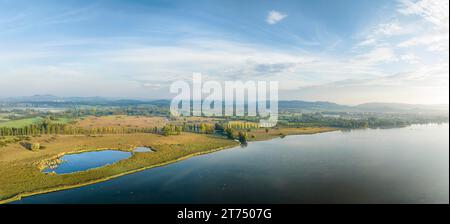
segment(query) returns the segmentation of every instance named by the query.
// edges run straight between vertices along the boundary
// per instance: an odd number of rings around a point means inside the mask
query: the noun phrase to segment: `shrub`
[[[30,148],[31,151],[37,151],[41,148],[39,143],[31,143]]]
[[[238,140],[242,143],[244,144],[247,143],[248,139],[248,135],[247,132],[239,132],[238,135]]]

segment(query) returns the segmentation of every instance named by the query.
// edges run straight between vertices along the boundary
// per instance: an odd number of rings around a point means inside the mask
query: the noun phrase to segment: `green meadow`
[[[24,127],[33,124],[39,123],[44,118],[38,117],[34,117],[36,118],[27,118],[15,120],[10,120],[2,123],[0,119],[0,127],[9,127],[13,128]]]
[[[37,124],[41,122],[42,122],[43,118],[42,117],[26,118],[14,120],[7,120],[4,116],[2,121],[2,117],[0,117],[0,127],[4,127],[17,128],[28,126],[33,124]],[[65,124],[70,122],[74,119],[68,118],[59,118],[54,121],[56,123]]]

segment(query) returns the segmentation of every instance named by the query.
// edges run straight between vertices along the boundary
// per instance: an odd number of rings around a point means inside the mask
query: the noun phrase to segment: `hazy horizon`
[[[0,101],[8,99],[26,98],[37,97],[53,97],[65,99],[70,98],[98,98],[108,100],[130,100],[147,101],[151,101],[164,100],[169,101],[173,99],[169,97],[163,98],[154,98],[134,97],[130,97],[110,96],[106,97],[91,95],[93,96],[61,96],[50,94],[36,94],[34,95],[26,96],[22,96],[0,97]],[[339,105],[348,106],[357,106],[367,104],[394,104],[392,105],[399,104],[411,105],[428,106],[448,106],[450,103],[443,103],[439,104],[433,103],[427,103],[413,104],[398,102],[381,101],[377,101],[365,102],[357,104],[348,104],[338,103],[331,101],[313,101],[297,99],[280,99],[280,101],[294,101],[313,102],[334,103]]]
[[[64,97],[88,97],[92,96],[133,99],[170,99],[169,85],[176,80],[190,80],[193,72],[200,72],[206,80],[275,80],[280,82],[279,100],[324,101],[347,105],[353,105],[376,102],[433,105],[449,105],[449,2],[445,0],[384,0],[376,1],[364,0],[340,1],[292,1],[288,0],[270,1],[261,4],[257,1],[149,1],[41,1],[37,4],[21,1],[0,0],[0,98],[51,94]]]

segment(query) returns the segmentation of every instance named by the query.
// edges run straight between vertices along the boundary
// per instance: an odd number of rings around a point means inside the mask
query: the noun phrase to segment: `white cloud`
[[[426,34],[418,36],[413,37],[398,44],[398,47],[403,47],[401,48],[423,45],[421,46],[426,46],[428,51],[445,52],[443,53],[448,52],[449,48],[449,36],[447,32],[447,34],[439,33],[434,33],[430,34]]]
[[[356,47],[370,46],[375,44],[378,41],[374,38],[370,37],[356,44]]]
[[[272,11],[269,12],[267,17],[266,20],[267,23],[272,25],[277,23],[281,21],[287,17],[288,15],[282,13],[277,11],[272,10]]]
[[[418,64],[420,62],[420,58],[415,55],[416,54],[411,53],[407,53],[407,54],[400,55],[399,58],[401,60],[407,62],[405,63],[414,64]]]
[[[375,48],[368,52],[363,54],[361,54],[355,57],[352,61],[369,65],[374,65],[382,63],[392,62],[397,60],[397,57],[395,53],[391,48],[385,47],[377,47],[379,48]]]
[[[420,0],[416,2],[413,2],[409,0],[400,0],[401,4],[401,8],[398,10],[402,15],[411,16],[415,15],[420,17],[432,24],[428,29],[418,33],[413,37],[398,44],[398,47],[402,47],[425,46],[428,51],[440,52],[448,55],[449,47],[449,0]]]
[[[65,60],[67,52],[45,46],[35,47],[32,52],[37,55],[31,59],[22,57],[23,56],[10,58],[4,66],[0,66],[0,76],[22,77],[19,79],[10,79],[6,82],[9,87],[20,88],[24,80],[40,77],[41,74],[46,74],[45,83],[41,83],[40,89],[50,91],[56,85],[62,85],[61,82],[80,84],[86,82],[86,86],[90,86],[88,77],[101,77],[103,83],[122,80],[130,86],[122,88],[131,91],[132,88],[151,90],[163,89],[159,92],[167,93],[164,89],[168,82],[175,80],[190,80],[192,72],[200,72],[204,74],[205,79],[222,80],[246,79],[251,80],[279,80],[281,89],[292,89],[301,86],[337,81],[346,78],[353,78],[363,76],[374,76],[381,75],[372,66],[372,64],[359,61],[350,62],[348,57],[342,58],[329,57],[312,53],[302,53],[253,44],[214,39],[202,39],[185,40],[176,44],[166,45],[125,45],[107,50],[93,50],[89,52],[71,52],[70,58],[76,58],[79,63],[72,65],[67,65]],[[33,66],[43,60],[53,67]],[[79,77],[76,82],[71,79],[64,79],[64,77]],[[92,90],[86,90],[84,94],[97,94]],[[17,70],[21,67],[32,68],[25,70]],[[5,83],[0,83],[0,88],[3,88]],[[24,49],[21,55],[27,55]],[[383,61],[387,58],[383,56]]]
[[[439,64],[432,68],[427,66],[419,68],[417,70],[379,77],[374,77],[370,78],[362,77],[354,79],[349,79],[318,85],[310,86],[293,90],[285,90],[280,92],[280,99],[292,99],[292,95],[299,99],[313,101],[330,101],[345,104],[359,104],[369,102],[384,102],[422,104],[448,104],[449,99],[448,76],[448,62]]]
[[[389,38],[402,35],[411,34],[412,32],[411,28],[402,26],[398,21],[394,20],[393,21],[385,23],[381,23],[376,25],[372,27],[368,33],[363,34],[363,38],[360,42],[355,45],[355,47],[365,47],[370,46],[381,45],[379,44],[385,42],[390,39]]]
[[[379,24],[377,28],[374,33],[374,35],[380,35],[389,36],[400,35],[404,33],[404,31],[402,27],[396,22],[390,22],[392,23],[387,23]]]
[[[448,26],[449,22],[449,0],[420,0],[416,2],[409,0],[400,0],[400,2],[403,6],[398,11],[405,15],[418,15],[424,18],[430,22],[438,26]]]
[[[34,46],[28,43],[23,46],[0,43],[0,48],[5,48],[7,53],[0,53],[0,88],[6,93],[14,93],[16,89],[22,89],[24,81],[31,83],[29,88],[23,90],[24,95],[66,92],[75,95],[95,95],[99,93],[114,96],[137,96],[170,97],[165,89],[172,80],[185,79],[190,80],[192,72],[201,72],[205,79],[224,80],[242,79],[259,80],[280,80],[280,91],[298,90],[301,86],[319,86],[286,95],[286,99],[321,100],[334,101],[344,103],[392,100],[402,102],[427,102],[431,99],[435,102],[448,102],[448,98],[436,98],[439,94],[448,93],[448,63],[446,73],[440,72],[438,78],[435,72],[414,70],[422,65],[431,68],[436,67],[435,56],[429,52],[425,55],[420,54],[423,49],[415,50],[419,46],[448,53],[448,28],[446,33],[441,23],[430,23],[418,16],[414,17],[416,11],[410,10],[381,22],[359,36],[362,40],[357,45],[366,47],[350,52],[340,51],[341,55],[329,55],[325,52],[309,53],[303,49],[290,50],[269,45],[261,45],[227,40],[226,36],[195,37],[166,44],[138,41],[134,39],[111,39],[63,41]],[[265,22],[275,24],[285,19],[288,15],[275,11],[270,11]],[[417,71],[403,76],[388,76],[406,70]],[[102,46],[98,48],[83,48],[83,46]],[[79,63],[75,65],[63,65],[69,62]],[[362,80],[362,82],[350,82],[345,80]],[[33,66],[42,63],[49,66]],[[90,49],[85,51],[72,49]],[[427,65],[422,60],[431,62]],[[70,45],[65,48],[59,45]]]

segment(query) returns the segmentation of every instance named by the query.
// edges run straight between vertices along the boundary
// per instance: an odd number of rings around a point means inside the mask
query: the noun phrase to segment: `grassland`
[[[173,117],[169,118],[156,116],[139,116],[117,115],[111,115],[109,116],[90,116],[78,119],[74,121],[72,125],[76,127],[84,129],[109,127],[118,128],[116,127],[135,128],[137,129],[142,128],[161,128],[164,126],[169,124],[177,126],[183,126],[183,124],[197,124],[201,123],[214,125],[218,121],[224,120],[220,118],[196,117]]]
[[[168,123],[167,119],[163,117],[157,117],[137,116],[115,115],[109,116],[103,116],[99,117],[91,116],[81,119],[77,120],[74,125],[81,128],[90,128],[94,127],[98,128],[105,127],[118,127],[139,128],[146,128],[150,127],[151,128],[156,127],[160,128]]]
[[[36,117],[34,118],[28,118],[13,120],[8,121],[0,123],[0,127],[24,127],[29,125],[38,123],[38,122],[42,121],[42,118],[40,117]]]
[[[16,200],[23,196],[71,188],[105,180],[156,166],[160,166],[196,155],[234,146],[238,144],[234,141],[215,136],[184,133],[181,135],[164,137],[159,135],[147,134],[123,135],[115,135],[91,137],[83,136],[46,136],[33,140],[42,142],[46,149],[35,152],[28,151],[19,144],[11,144],[0,150],[0,201]],[[58,158],[64,154],[105,149],[114,149],[130,151],[137,146],[148,146],[156,151],[152,153],[135,153],[129,158],[110,165],[76,173],[59,175],[51,173],[46,174],[42,172],[39,165],[44,161]]]
[[[303,127],[301,128],[278,128],[268,129],[268,130],[260,128],[261,129],[254,129],[248,133],[250,142],[251,141],[259,141],[271,139],[277,137],[282,137],[288,135],[300,135],[313,134],[332,131],[338,130],[336,128],[322,127]]]
[[[88,136],[56,136],[46,135],[30,139],[31,142],[39,142],[44,149],[34,152],[25,148],[17,141],[0,148],[0,203],[19,199],[24,196],[72,188],[102,181],[146,169],[171,163],[197,155],[207,153],[226,148],[236,146],[237,142],[220,136],[189,133],[182,133],[181,135],[165,136],[141,133],[143,134],[119,134]],[[55,160],[65,154],[108,149],[114,149],[126,151],[130,151],[138,146],[144,146],[151,147],[156,152],[148,153],[135,153],[129,158],[110,165],[75,173],[58,175],[53,173],[41,173],[42,164]],[[199,118],[181,119],[170,121],[162,117],[124,116],[106,116],[104,117],[86,117],[85,119],[76,121],[73,125],[85,128],[118,126],[133,127],[147,127],[162,126],[170,122],[199,122]],[[265,140],[286,135],[299,134],[310,134],[336,130],[331,128],[314,128],[291,128],[253,129],[248,133],[251,141]],[[204,122],[212,122],[212,120],[200,120]]]
[[[0,123],[3,122],[4,122],[11,120],[7,117],[11,114],[7,113],[0,113]]]
[[[38,124],[36,123],[42,122],[43,118],[41,117],[35,117],[31,118],[26,118],[14,120],[3,121],[3,123],[0,119],[0,127],[5,127],[18,128],[28,126],[34,124]],[[58,123],[65,124],[71,122],[72,120],[73,119],[65,118],[58,118],[53,122]]]

